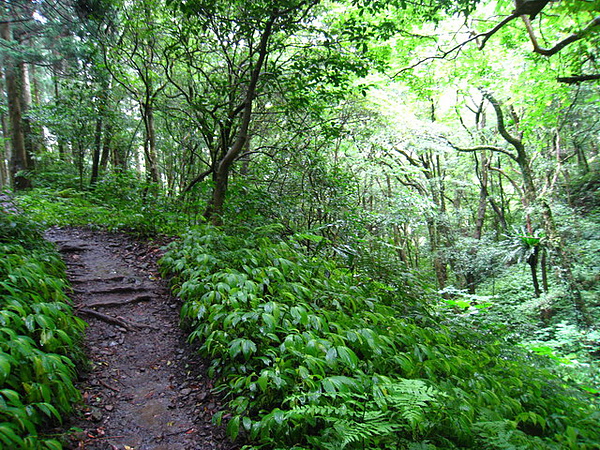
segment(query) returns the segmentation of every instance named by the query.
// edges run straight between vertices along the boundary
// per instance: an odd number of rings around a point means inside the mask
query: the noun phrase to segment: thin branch
[[[498,167],[494,167],[490,165],[489,169],[497,172],[504,176],[511,184],[515,189],[516,191],[520,193],[521,197],[523,197],[523,190],[505,171]]]
[[[479,50],[482,50],[485,46],[488,40],[497,32],[507,24],[519,16],[518,14],[514,13],[504,19],[493,28],[487,32],[481,33],[476,36],[478,38],[483,37],[482,41],[479,44]]]
[[[405,72],[413,69],[417,67],[426,62],[438,59],[444,59],[448,57],[448,55],[460,50],[463,47],[469,43],[480,38],[482,36],[486,33],[482,33],[480,34],[474,35],[470,38],[456,45],[450,49],[440,54],[424,58],[409,66],[402,68],[390,77],[394,78]]]
[[[570,84],[575,84],[583,82],[588,81],[600,80],[600,74],[590,74],[586,75],[573,75],[569,77],[558,77],[557,80],[558,82]]]
[[[560,51],[568,45],[581,39],[593,28],[600,25],[600,16],[597,16],[587,24],[584,28],[577,32],[573,33],[557,43],[551,48],[543,48],[539,45],[530,21],[527,17],[523,17],[523,20],[526,26],[529,36],[534,48],[533,51],[544,56],[552,56]]]
[[[495,152],[501,153],[506,155],[516,162],[518,161],[517,156],[516,156],[507,150],[503,149],[504,148],[488,145],[483,145],[472,147],[467,148],[459,147],[446,138],[442,138],[454,149],[461,152],[475,152],[479,151],[488,150]]]
[[[186,194],[187,193],[197,184],[201,182],[209,175],[213,173],[214,170],[215,169],[211,168],[198,175],[195,179],[190,182],[182,192],[182,194]]]

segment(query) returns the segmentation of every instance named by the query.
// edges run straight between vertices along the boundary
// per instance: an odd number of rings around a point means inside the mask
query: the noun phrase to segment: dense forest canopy
[[[534,366],[546,365],[581,393],[599,394],[600,246],[600,1],[374,0],[68,0],[3,0],[0,19],[1,103],[0,187],[15,192],[22,208],[49,224],[96,224],[143,234],[178,233],[201,224],[207,237],[220,230],[232,234],[211,239],[190,232],[190,248],[173,248],[164,269],[180,274],[182,298],[189,298],[188,321],[206,354],[225,365],[214,373],[230,377],[272,397],[258,401],[246,390],[233,407],[232,436],[245,429],[250,439],[272,448],[294,441],[304,428],[299,422],[314,387],[304,375],[297,391],[248,362],[262,347],[242,335],[229,342],[212,323],[200,324],[205,306],[195,303],[195,296],[219,296],[183,269],[201,260],[229,285],[252,279],[277,251],[282,285],[273,286],[269,298],[297,295],[298,305],[281,303],[294,325],[307,331],[288,342],[291,347],[336,337],[320,320],[348,325],[354,315],[362,331],[376,327],[381,352],[362,365],[346,338],[325,351],[347,378],[361,366],[363,381],[331,378],[325,390],[333,402],[309,413],[328,425],[340,418],[352,430],[359,418],[327,410],[345,401],[376,410],[385,354],[390,358],[403,347],[390,332],[418,334],[435,322],[446,327],[439,335],[427,330],[420,338],[433,353],[461,336],[475,346],[479,338],[465,335],[476,330],[494,342],[524,347]],[[445,367],[386,372],[415,382],[381,381],[395,393],[395,411],[407,424],[393,428],[365,431],[362,442],[380,449],[397,430],[415,436],[412,448],[470,448],[486,441],[489,448],[596,448],[587,424],[553,429],[552,439],[542,409],[506,412],[512,423],[480,410],[471,441],[465,427],[448,416],[424,425],[424,418],[444,395],[462,396],[441,382]],[[356,301],[336,307],[322,299],[340,294],[342,284],[356,290]],[[232,360],[246,360],[247,369],[231,368],[217,349],[229,346]],[[406,392],[416,392],[417,416],[406,418]],[[324,443],[344,438],[344,428],[323,430]],[[362,313],[371,307],[371,295],[386,299],[371,319]],[[272,304],[261,304],[263,321],[279,320]],[[251,415],[251,407],[269,411],[278,396],[286,401],[266,416]],[[318,300],[296,287],[312,278]],[[415,322],[392,322],[385,330],[384,315],[408,317]],[[375,346],[373,338],[354,330],[356,341]],[[313,448],[353,448],[359,440],[319,447]],[[443,439],[430,437],[447,424],[452,430]],[[467,358],[458,347],[449,351],[456,362]],[[250,233],[246,242],[232,237],[241,229]],[[359,389],[369,390],[375,397],[360,397]],[[529,447],[519,433],[535,437]],[[279,431],[287,436],[282,442],[272,436]],[[298,425],[281,431],[284,421]],[[252,381],[251,371],[264,375]]]

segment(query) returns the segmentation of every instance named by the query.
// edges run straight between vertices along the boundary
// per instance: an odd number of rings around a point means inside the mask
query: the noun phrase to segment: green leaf
[[[358,358],[356,354],[352,350],[345,346],[337,346],[336,349],[338,355],[341,361],[342,361],[351,368],[355,368],[358,362]]]
[[[233,417],[232,417],[228,423],[226,428],[226,432],[229,437],[233,440],[235,440],[239,434],[240,426],[240,417],[241,416],[237,415]]]
[[[0,423],[0,441],[4,442],[8,446],[5,448],[20,448],[17,446],[22,446],[23,442],[22,438],[18,435],[9,423]]]
[[[50,440],[46,440],[44,441],[44,445],[50,450],[63,450],[63,446],[62,445],[59,441],[52,439]]]
[[[4,383],[4,382],[8,377],[10,375],[11,365],[11,360],[10,356],[2,353],[0,353],[0,384]]]
[[[273,417],[276,423],[280,425],[284,422],[285,418],[285,413],[281,410],[279,408],[275,408],[272,413],[273,415]]]
[[[330,364],[334,364],[336,361],[338,355],[337,351],[335,347],[330,347],[326,354],[325,360]]]
[[[57,410],[52,404],[42,402],[44,403],[37,403],[36,405],[46,416],[55,418],[60,422],[62,422],[62,418]]]
[[[250,431],[252,427],[252,420],[248,417],[244,417],[242,421],[242,423],[244,427],[245,430]]]
[[[268,385],[268,378],[267,371],[263,371],[257,381],[257,383],[264,393],[267,389]]]
[[[248,339],[243,339],[242,342],[241,347],[242,345],[242,351],[245,357],[248,358],[254,353],[258,350],[256,344],[252,341]]]

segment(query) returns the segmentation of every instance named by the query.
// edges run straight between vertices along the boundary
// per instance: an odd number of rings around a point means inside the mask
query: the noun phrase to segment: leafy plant
[[[120,230],[144,237],[151,237],[163,233],[172,233],[188,224],[188,218],[178,208],[176,204],[162,196],[144,193],[145,185],[134,178],[124,175],[120,177],[108,178],[99,183],[95,191],[82,191],[70,188],[59,190],[38,188],[20,194],[17,198],[19,205],[36,221],[47,225],[100,227],[113,231]]]
[[[0,442],[7,448],[35,449],[39,448],[58,449],[62,447],[57,440],[40,437],[37,432],[50,423],[59,422],[70,413],[80,396],[73,384],[76,374],[76,365],[83,362],[83,355],[80,348],[80,338],[85,323],[74,316],[65,292],[67,286],[65,281],[64,266],[57,253],[42,239],[38,226],[22,217],[8,217],[2,214],[2,239],[0,243]],[[15,222],[20,226],[11,226]]]
[[[198,342],[200,353],[211,360],[210,373],[218,378],[217,389],[228,396],[231,416],[226,429],[233,439],[243,434],[249,448],[390,448],[418,446],[434,448],[558,448],[574,436],[567,430],[576,428],[575,441],[582,448],[592,448],[600,435],[598,412],[584,392],[571,389],[547,371],[532,367],[529,354],[504,345],[492,334],[484,335],[463,326],[441,327],[435,314],[411,316],[399,300],[403,294],[358,272],[352,272],[322,258],[305,254],[294,239],[286,242],[273,237],[273,227],[227,234],[216,228],[207,226],[187,232],[180,242],[172,243],[161,263],[163,272],[173,274],[173,289],[183,301],[181,316],[192,341]]]

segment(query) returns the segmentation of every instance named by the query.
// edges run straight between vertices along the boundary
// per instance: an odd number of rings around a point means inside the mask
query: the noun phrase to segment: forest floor
[[[56,243],[67,265],[67,273],[73,288],[72,300],[77,314],[89,324],[86,330],[85,345],[90,363],[88,370],[82,370],[78,386],[83,395],[84,403],[67,427],[71,427],[69,448],[92,450],[163,450],[232,449],[236,447],[226,439],[223,428],[211,424],[211,417],[222,406],[219,398],[211,393],[212,383],[205,374],[205,363],[196,356],[178,325],[179,302],[169,292],[166,283],[158,274],[157,261],[161,254],[159,244],[147,244],[123,234],[94,231],[78,228],[51,228],[45,237]]]

